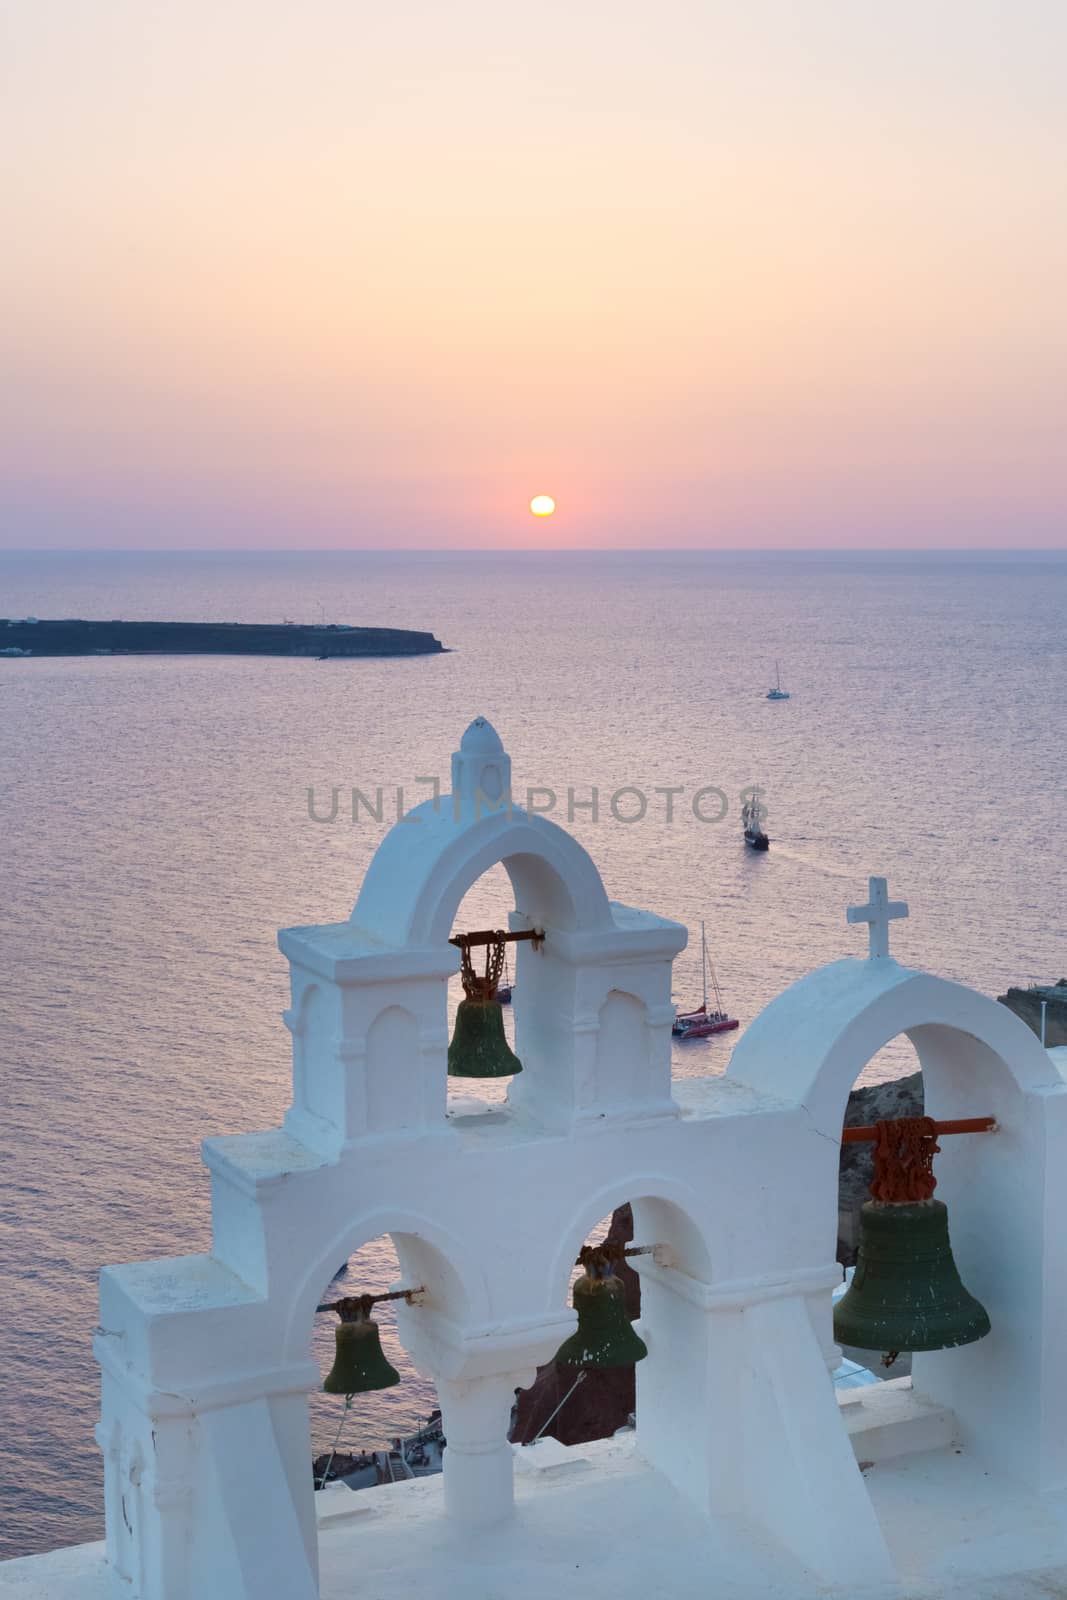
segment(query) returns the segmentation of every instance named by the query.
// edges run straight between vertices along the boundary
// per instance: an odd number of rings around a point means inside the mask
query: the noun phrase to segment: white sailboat
[[[790,696],[789,692],[783,689],[781,684],[779,663],[776,660],[776,685],[767,692],[766,698],[769,700],[788,700]]]

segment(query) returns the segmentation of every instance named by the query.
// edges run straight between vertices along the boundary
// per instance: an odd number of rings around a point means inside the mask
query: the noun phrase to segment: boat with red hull
[[[739,1028],[739,1020],[728,1016],[725,1012],[713,1010],[709,1012],[702,1007],[693,1012],[678,1014],[672,1027],[672,1036],[681,1039],[699,1038]]]
[[[702,920],[702,960],[704,995],[702,1005],[692,1010],[677,1014],[672,1027],[672,1037],[680,1039],[696,1039],[739,1028],[739,1020],[731,1017],[725,1009],[715,972],[708,959],[705,926]],[[709,1010],[708,1001],[708,979],[709,969],[716,1005]]]

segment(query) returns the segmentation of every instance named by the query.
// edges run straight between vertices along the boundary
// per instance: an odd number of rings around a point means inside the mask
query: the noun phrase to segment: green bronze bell
[[[400,1375],[390,1363],[381,1348],[379,1326],[370,1318],[371,1296],[349,1298],[338,1302],[335,1308],[342,1319],[335,1332],[336,1347],[334,1364],[323,1384],[323,1392],[345,1396],[385,1389],[400,1383]]]
[[[461,943],[462,960],[461,975],[465,996],[458,1008],[453,1038],[449,1046],[447,1071],[449,1076],[475,1078],[494,1078],[514,1075],[522,1071],[521,1063],[509,1047],[505,1034],[502,1008],[496,993],[504,962],[505,944],[502,932],[493,944],[487,945],[486,968],[484,977],[473,973],[469,944]]]
[[[895,1353],[946,1349],[974,1342],[990,1332],[990,1319],[984,1307],[966,1290],[959,1276],[950,1247],[946,1206],[940,1201],[929,1199],[911,1203],[866,1202],[862,1208],[857,1264],[851,1285],[834,1309],[834,1339],[840,1343],[863,1349]]]
[[[626,1311],[624,1284],[607,1261],[600,1262],[594,1257],[574,1284],[573,1305],[578,1314],[578,1329],[561,1346],[554,1357],[557,1362],[585,1368],[601,1369],[630,1366],[648,1356],[647,1347],[634,1330]]]
[[[458,1006],[454,1033],[448,1052],[448,1076],[474,1078],[491,1078],[515,1075],[522,1071],[521,1063],[509,1047],[505,1034],[502,1007],[495,997],[488,1000],[466,998]]]

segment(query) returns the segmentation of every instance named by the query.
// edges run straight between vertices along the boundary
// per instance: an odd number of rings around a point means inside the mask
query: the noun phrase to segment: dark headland
[[[337,624],[308,625],[296,623],[263,624],[192,622],[49,620],[0,620],[0,654],[28,653],[37,656],[80,656],[96,654],[220,654],[325,657],[388,657],[440,653],[444,647],[432,633],[392,628],[353,627]]]

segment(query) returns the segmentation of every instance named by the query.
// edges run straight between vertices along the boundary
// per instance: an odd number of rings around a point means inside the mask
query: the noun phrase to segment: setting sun
[[[546,517],[551,515],[555,512],[556,506],[554,499],[547,495],[537,495],[530,500],[530,510],[536,516]]]

